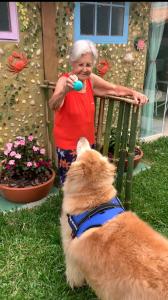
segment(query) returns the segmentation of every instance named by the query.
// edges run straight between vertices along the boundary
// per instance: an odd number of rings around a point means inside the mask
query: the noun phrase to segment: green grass
[[[133,198],[131,208],[133,210],[144,220],[150,224],[158,231],[167,236],[168,236],[168,216],[167,212],[168,204],[167,206],[168,194],[168,190],[167,186],[168,180],[168,138],[165,137],[151,143],[147,143],[142,145],[144,153],[144,160],[152,167],[147,170],[140,173],[134,177],[133,186]]]
[[[58,196],[50,196],[49,200],[39,207],[31,210],[24,210],[16,212],[10,212],[6,214],[0,214],[0,299],[31,300],[41,299],[52,300],[97,300],[95,294],[87,287],[81,288],[73,291],[66,285],[64,260],[61,246],[59,220],[62,197]],[[148,144],[143,144],[144,158],[151,166],[150,170],[143,171],[134,177],[133,188],[133,201],[131,207],[133,211],[164,235],[168,237],[168,220],[167,209],[168,191],[167,187],[168,175],[168,138],[162,138],[155,142]]]

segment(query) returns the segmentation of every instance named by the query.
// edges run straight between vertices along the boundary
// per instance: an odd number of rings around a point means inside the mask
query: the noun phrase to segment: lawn
[[[97,299],[93,292],[87,287],[77,289],[73,291],[67,286],[64,273],[65,269],[59,230],[59,220],[62,197],[61,194],[57,196],[50,196],[48,200],[40,207],[16,212],[10,212],[6,214],[0,214],[0,295],[0,299],[33,300],[39,299],[54,300],[95,300]],[[168,217],[167,210],[168,190],[167,186],[168,176],[168,138],[162,138],[152,143],[142,145],[144,153],[144,161],[152,167],[134,176],[133,189],[133,202],[131,206],[132,210],[138,214],[143,219],[164,235],[168,237]]]

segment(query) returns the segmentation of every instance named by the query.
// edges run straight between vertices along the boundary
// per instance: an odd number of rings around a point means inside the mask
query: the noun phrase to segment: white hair
[[[93,62],[95,65],[98,55],[97,50],[95,45],[92,41],[88,40],[79,40],[74,43],[72,48],[70,52],[70,63],[77,61],[82,55],[87,53],[91,53],[93,57]]]

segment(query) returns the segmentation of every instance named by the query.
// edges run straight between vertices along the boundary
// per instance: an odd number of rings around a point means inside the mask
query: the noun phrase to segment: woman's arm
[[[50,109],[54,110],[58,110],[63,104],[64,99],[67,92],[68,92],[66,82],[67,78],[65,77],[60,77],[57,82],[55,88],[54,92],[52,96],[49,100],[49,105]]]
[[[129,96],[133,97],[135,104],[142,105],[148,102],[148,100],[147,96],[134,90],[130,88],[125,87],[120,85],[116,85],[104,80],[105,79],[103,79],[95,74],[92,73],[91,75],[91,79],[92,81],[94,94],[98,96],[105,96],[109,95],[122,96]]]
[[[76,79],[76,75],[73,74],[68,77],[63,76],[59,78],[55,87],[55,88],[54,92],[52,96],[49,100],[49,105],[50,109],[55,110],[57,110],[63,105],[65,96],[67,93],[73,89],[73,84]]]

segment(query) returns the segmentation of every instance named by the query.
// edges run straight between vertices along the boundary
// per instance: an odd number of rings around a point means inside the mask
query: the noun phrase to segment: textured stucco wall
[[[148,37],[149,16],[150,6],[151,2],[134,2],[130,4],[129,23],[129,30],[128,43],[119,45],[115,44],[98,44],[97,47],[99,53],[99,57],[98,61],[102,59],[106,59],[110,65],[110,69],[104,78],[114,83],[129,86],[138,90],[143,91],[144,76],[146,60],[147,45]],[[57,54],[59,58],[59,73],[69,70],[69,66],[68,61],[69,57],[68,53],[73,41],[73,31],[74,9],[74,3],[63,2],[57,4],[56,33],[58,41],[57,44]],[[145,41],[145,47],[143,50],[137,51],[134,45],[135,39],[138,37]]]
[[[0,42],[0,142],[0,147],[1,151],[5,142],[13,140],[17,136],[32,133],[37,137],[42,145],[46,146],[47,141],[46,136],[45,107],[45,101],[40,86],[44,79],[43,70],[42,30],[41,25],[40,2],[17,2],[20,33],[20,40],[18,43],[10,42]],[[143,90],[144,77],[146,58],[148,36],[149,16],[150,2],[133,2],[130,7],[129,28],[129,32],[128,43],[122,45],[108,44],[106,45],[98,44],[99,60],[106,58],[110,65],[110,69],[104,78],[114,83],[132,87],[140,91]],[[74,2],[56,2],[56,17],[55,32],[57,40],[58,74],[70,70],[69,63],[69,50],[72,45],[73,40]],[[17,74],[10,72],[7,66],[9,57],[14,50],[19,53],[23,52],[27,57],[29,61],[27,67]],[[145,49],[138,51],[134,46],[134,42],[137,37],[142,38],[145,42]]]
[[[143,92],[144,78],[146,63],[146,57],[148,45],[148,34],[151,2],[130,2],[129,23],[128,44],[97,44],[98,54],[98,62],[105,59],[109,62],[110,68],[104,77],[104,79],[114,83],[130,87],[140,92]],[[64,2],[60,3],[57,3],[56,18],[57,53],[58,61],[58,74],[65,72],[70,70],[69,61],[69,51],[73,42],[73,33],[74,11],[74,3]],[[140,39],[145,43],[144,49],[138,50],[135,46],[135,40]],[[107,112],[107,107],[105,104],[105,111],[102,130],[105,130],[104,126]],[[117,114],[115,114],[114,126],[117,120]],[[117,103],[114,110],[118,110],[118,105]],[[140,114],[138,126],[140,129]],[[97,74],[97,68],[93,69]]]
[[[19,2],[17,5],[18,17],[19,21],[20,39],[19,43],[0,41],[0,91],[1,89],[0,98],[0,148],[2,149],[5,142],[14,140],[16,136],[22,136],[31,133],[38,138],[40,143],[45,146],[46,136],[45,113],[45,104],[42,91],[41,90],[40,85],[43,81],[44,76],[43,75],[42,38],[41,24],[40,3],[36,2]],[[8,64],[8,57],[12,55],[13,51],[24,54],[29,61],[26,68],[17,74],[9,71]],[[10,66],[14,65],[17,59],[13,59]]]

